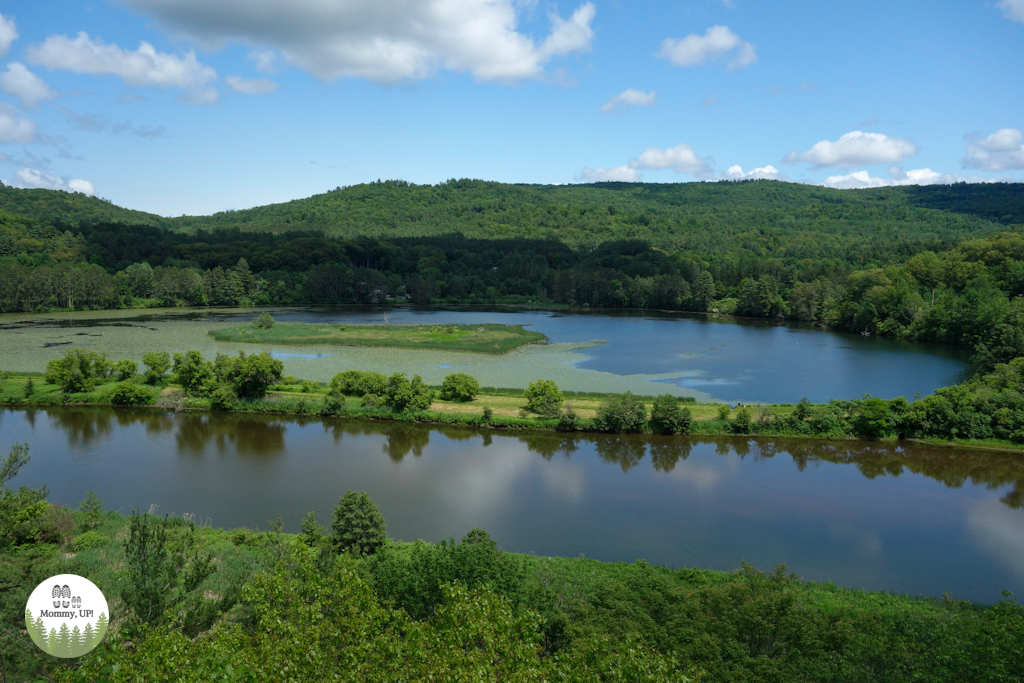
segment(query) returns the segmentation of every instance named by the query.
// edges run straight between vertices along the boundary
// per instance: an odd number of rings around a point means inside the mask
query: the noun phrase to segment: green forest
[[[394,180],[351,187],[289,203],[203,217],[162,218],[121,209],[99,199],[56,191],[0,189],[0,312],[163,306],[469,304],[556,304],[579,308],[661,309],[808,322],[829,328],[976,348],[982,343],[986,369],[1024,353],[1019,299],[1024,293],[1024,186],[1017,184],[959,185],[848,191],[769,181],[676,184],[602,184],[582,186],[525,186],[464,180],[423,187]]]

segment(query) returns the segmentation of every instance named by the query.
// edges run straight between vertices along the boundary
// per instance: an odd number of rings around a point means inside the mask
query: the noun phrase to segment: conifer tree
[[[108,625],[107,615],[105,613],[101,613],[97,621],[95,631],[94,642],[98,644],[104,638]]]
[[[89,652],[93,647],[95,640],[96,632],[94,631],[91,623],[86,622],[82,635],[83,649],[83,653]]]
[[[76,623],[70,635],[69,646],[69,652],[74,657],[80,657],[84,652],[84,642],[81,630]]]
[[[34,642],[42,647],[45,640],[45,631],[40,630],[41,622],[41,616],[38,621],[32,617],[31,609],[26,608],[26,627],[30,636]]]
[[[59,633],[57,635],[56,646],[54,649],[54,655],[61,657],[67,657],[71,656],[71,633],[65,621],[61,626]]]

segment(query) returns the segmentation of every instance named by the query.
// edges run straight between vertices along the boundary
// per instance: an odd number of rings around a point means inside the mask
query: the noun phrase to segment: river
[[[744,559],[763,569],[782,561],[804,578],[852,587],[996,602],[1004,588],[1024,595],[1024,460],[1019,455],[920,445],[738,437],[579,436],[431,428],[417,425],[233,414],[175,414],[152,410],[58,408],[0,411],[0,445],[30,442],[32,459],[14,483],[28,486],[49,485],[50,499],[77,506],[91,488],[108,507],[127,513],[134,507],[173,514],[193,513],[199,523],[266,529],[279,514],[292,533],[309,510],[325,523],[345,490],[366,490],[380,506],[392,537],[405,540],[459,538],[473,527],[486,528],[505,550],[546,555],[591,557],[614,562],[643,558],[654,564],[732,570]]]

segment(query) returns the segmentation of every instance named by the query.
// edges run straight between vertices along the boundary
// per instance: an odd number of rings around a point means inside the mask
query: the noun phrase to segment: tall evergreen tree
[[[87,622],[82,632],[83,654],[91,651],[95,643],[96,637],[96,632],[93,628],[91,623]]]
[[[55,655],[61,657],[68,657],[72,656],[72,651],[71,632],[66,622],[63,622],[57,637],[57,644],[55,650]]]
[[[78,625],[76,624],[71,632],[69,642],[69,651],[73,657],[79,657],[85,654],[83,634]]]

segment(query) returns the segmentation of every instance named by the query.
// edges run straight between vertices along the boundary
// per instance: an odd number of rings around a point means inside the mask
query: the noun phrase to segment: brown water
[[[646,558],[650,563],[729,570],[746,560],[764,569],[782,561],[803,577],[853,587],[996,601],[1004,588],[1024,595],[1024,458],[1018,455],[910,444],[893,445],[770,438],[602,436],[571,437],[545,433],[520,434],[339,420],[278,418],[266,416],[174,414],[152,411],[67,408],[0,412],[0,450],[17,441],[29,441],[33,458],[14,484],[49,485],[52,499],[76,505],[92,488],[109,507],[126,512],[156,504],[160,512],[189,513],[220,527],[247,526],[263,528],[280,513],[291,532],[309,510],[324,522],[345,490],[366,490],[381,507],[391,536],[403,540],[458,538],[474,527],[486,528],[507,551],[625,561]]]

